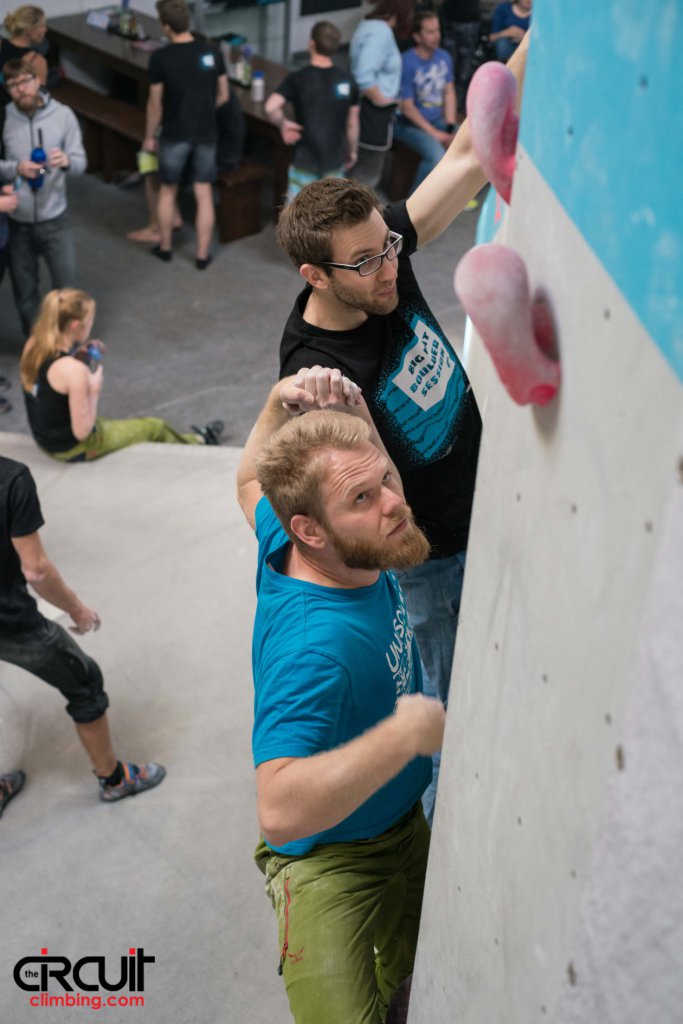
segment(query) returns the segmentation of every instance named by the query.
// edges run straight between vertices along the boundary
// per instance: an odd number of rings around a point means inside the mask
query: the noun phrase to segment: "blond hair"
[[[353,415],[334,411],[314,411],[289,421],[268,440],[256,461],[256,473],[263,492],[270,502],[280,522],[290,538],[297,544],[290,527],[292,517],[299,514],[308,515],[324,525],[327,521],[321,488],[327,476],[327,453],[337,450],[355,450],[370,439],[370,428],[364,421]]]
[[[3,24],[10,38],[11,39],[23,34],[28,29],[34,28],[45,19],[45,11],[39,7],[31,5],[22,5],[14,11],[7,14],[4,19]]]
[[[83,291],[75,289],[51,290],[43,300],[38,317],[35,323],[30,341],[24,349],[20,363],[20,376],[23,389],[28,392],[32,390],[41,367],[46,360],[62,349],[68,326],[74,320],[81,322],[94,310],[95,304],[94,299]]]

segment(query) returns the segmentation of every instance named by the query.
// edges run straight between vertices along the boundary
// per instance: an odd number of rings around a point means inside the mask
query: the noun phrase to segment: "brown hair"
[[[290,538],[297,544],[297,539],[292,535],[290,527],[292,517],[298,514],[310,516],[323,524],[327,521],[321,489],[327,475],[327,453],[336,450],[355,450],[370,438],[370,427],[361,419],[351,414],[327,410],[311,412],[289,421],[269,439],[256,460],[257,478],[264,494],[270,502],[280,522]]]
[[[373,192],[367,187],[349,179],[329,178],[309,183],[282,211],[277,226],[277,241],[291,259],[297,269],[304,263],[320,264],[331,261],[331,237],[334,229],[352,227],[367,220],[375,209],[381,209]]]
[[[30,64],[26,63],[24,58],[10,60],[5,63],[2,69],[3,80],[6,85],[11,81],[27,74],[37,78],[34,70],[30,66]]]
[[[369,19],[390,20],[393,16],[396,20],[394,32],[398,39],[405,39],[410,32],[414,9],[414,0],[379,0],[372,11],[365,17]]]
[[[157,0],[156,7],[161,24],[167,26],[170,30],[176,34],[180,34],[188,30],[190,21],[189,16],[189,11],[185,0]]]
[[[422,30],[422,26],[425,21],[434,20],[434,19],[439,20],[439,15],[435,10],[425,9],[420,9],[414,14],[411,32],[413,35],[418,33]]]
[[[83,291],[75,289],[57,289],[49,292],[43,300],[38,317],[35,323],[29,345],[25,346],[20,363],[20,376],[23,389],[29,393],[35,384],[40,368],[47,359],[63,347],[64,334],[72,321],[83,321],[94,309],[95,303],[92,297]]]
[[[341,41],[341,32],[334,24],[328,21],[320,21],[315,23],[311,31],[311,38],[319,55],[326,57],[331,57],[339,48]]]
[[[45,20],[45,12],[39,7],[31,5],[22,5],[12,12],[9,12],[5,17],[3,23],[10,39],[22,34],[28,29],[36,27],[41,21]]]

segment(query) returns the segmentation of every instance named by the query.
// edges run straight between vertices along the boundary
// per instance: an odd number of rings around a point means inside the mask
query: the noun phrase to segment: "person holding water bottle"
[[[90,461],[109,453],[137,443],[150,442],[218,445],[224,424],[214,421],[201,428],[192,427],[190,433],[180,434],[162,419],[151,417],[123,420],[104,420],[96,414],[103,381],[102,359],[105,348],[102,342],[90,338],[95,316],[95,303],[91,296],[80,290],[68,288],[51,291],[46,295],[32,333],[23,350],[20,366],[20,374],[29,424],[35,441],[48,455],[62,462]]]
[[[41,255],[46,262],[53,288],[62,288],[76,285],[76,272],[74,248],[68,221],[66,179],[68,175],[85,173],[86,157],[78,122],[72,110],[43,91],[36,75],[19,59],[6,62],[3,70],[5,85],[12,101],[7,107],[2,134],[3,152],[3,168],[14,166],[15,186],[18,202],[15,209],[9,212],[10,241],[8,259],[14,297],[24,333],[28,334],[40,306],[38,261]]]

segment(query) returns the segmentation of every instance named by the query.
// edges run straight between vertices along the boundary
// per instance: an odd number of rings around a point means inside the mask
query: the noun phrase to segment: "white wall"
[[[410,1023],[525,1024],[535,1020],[672,1024],[680,1020],[683,978],[670,961],[673,949],[683,950],[683,892],[678,875],[683,840],[681,579],[683,575],[682,492],[678,463],[683,426],[683,399],[679,381],[531,162],[522,152],[506,239],[525,257],[533,287],[547,290],[559,325],[563,378],[558,400],[543,411],[514,406],[485,358],[479,361],[476,391],[485,415],[466,579],[411,1012]],[[647,1014],[657,996],[657,1013]]]

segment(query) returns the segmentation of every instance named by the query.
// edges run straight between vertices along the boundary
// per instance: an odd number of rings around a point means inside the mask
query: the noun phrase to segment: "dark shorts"
[[[159,176],[162,184],[177,185],[183,180],[192,183],[212,183],[216,176],[216,143],[202,143],[196,144],[188,142],[166,141],[162,138],[159,144]]]
[[[103,686],[102,674],[96,662],[82,651],[70,635],[59,625],[41,617],[41,621],[34,629],[18,632],[0,629],[0,660],[17,665],[58,689],[67,700],[67,712],[76,723],[88,723],[96,720],[106,711],[109,701]]]

